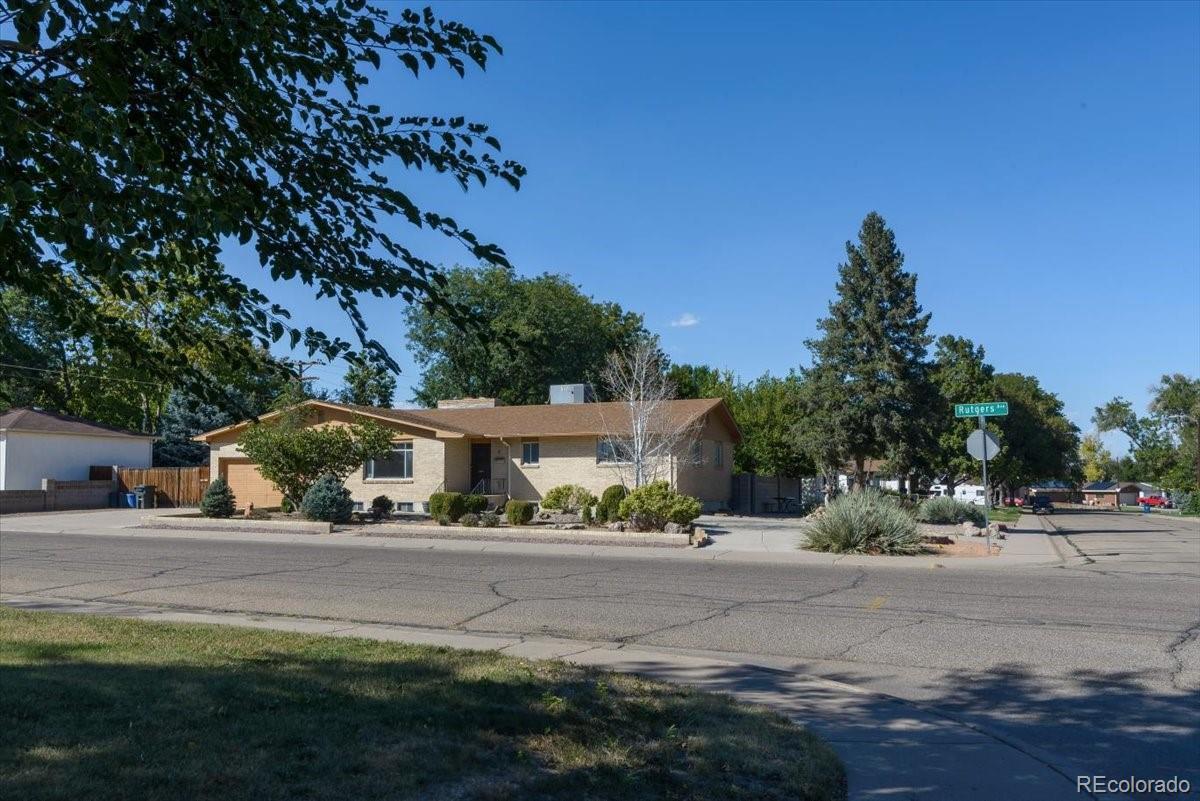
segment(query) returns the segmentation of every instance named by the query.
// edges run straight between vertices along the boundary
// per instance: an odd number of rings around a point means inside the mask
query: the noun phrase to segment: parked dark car
[[[1050,498],[1047,496],[1034,495],[1030,497],[1028,504],[1034,514],[1054,514],[1054,508]]]

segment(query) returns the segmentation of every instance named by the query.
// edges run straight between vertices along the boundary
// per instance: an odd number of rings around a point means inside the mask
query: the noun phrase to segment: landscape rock
[[[555,530],[582,530],[586,527],[581,523],[555,523],[550,526]]]
[[[607,526],[607,530],[618,532],[623,532],[626,530],[625,523],[621,521],[610,522]]]
[[[673,534],[683,533],[684,529],[683,526],[674,522],[667,522],[664,527],[664,533]]]
[[[980,529],[977,528],[973,522],[965,521],[961,524],[963,533],[967,535],[974,536],[980,535]]]

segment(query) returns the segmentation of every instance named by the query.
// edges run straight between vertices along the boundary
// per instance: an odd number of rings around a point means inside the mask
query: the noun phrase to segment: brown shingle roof
[[[328,401],[309,401],[316,404],[341,408],[366,415],[435,430],[477,437],[541,437],[579,435],[599,435],[610,433],[621,434],[622,423],[628,420],[627,408],[621,403],[551,404],[540,405],[434,409],[393,409],[335,403]],[[666,410],[676,424],[688,424],[711,412],[715,412],[724,419],[736,443],[741,443],[741,434],[723,401],[719,399],[670,400]],[[240,423],[200,435],[195,438],[202,441],[219,432],[225,432],[244,425]]]
[[[110,436],[147,437],[152,436],[118,428],[72,416],[26,407],[17,407],[0,414],[0,430],[64,434],[77,434]]]
[[[411,410],[376,410],[384,413],[397,411],[410,420],[425,421],[426,425],[443,430],[457,431],[478,436],[517,437],[618,434],[628,427],[629,412],[623,403],[605,402],[600,403],[528,405],[478,408]],[[728,411],[720,399],[669,400],[666,413],[674,424],[686,425],[715,410],[727,415]],[[731,417],[727,421],[736,441],[740,441],[740,435]]]

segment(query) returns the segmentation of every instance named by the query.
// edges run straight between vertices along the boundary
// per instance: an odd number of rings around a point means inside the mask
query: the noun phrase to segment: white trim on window
[[[383,470],[377,473],[377,464],[375,459],[368,460],[363,466],[363,479],[370,481],[412,481],[414,472],[414,458],[412,441],[393,442],[391,455],[387,458],[378,460]]]

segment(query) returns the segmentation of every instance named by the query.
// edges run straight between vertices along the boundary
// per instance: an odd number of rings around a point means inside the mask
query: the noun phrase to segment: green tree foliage
[[[1101,431],[1119,431],[1129,438],[1132,457],[1128,479],[1161,483],[1168,488],[1183,491],[1200,488],[1200,380],[1177,373],[1163,376],[1153,388],[1149,415],[1139,416],[1129,401],[1120,396],[1095,409],[1093,421]]]
[[[916,276],[903,270],[904,255],[897,249],[894,235],[881,216],[872,211],[863,221],[857,243],[846,242],[847,260],[839,266],[838,297],[829,307],[829,316],[817,323],[822,335],[806,343],[812,352],[814,381],[830,394],[828,411],[855,469],[856,487],[865,486],[864,461],[894,454],[910,455],[920,449],[931,411],[927,405],[931,394],[925,357],[931,338],[927,332],[929,319],[916,300]]]
[[[798,446],[813,462],[829,492],[835,492],[838,485],[837,478],[850,456],[850,447],[846,431],[842,426],[844,408],[843,404],[845,388],[841,378],[829,369],[810,369],[801,372],[801,381],[798,392],[799,416],[794,430]]]
[[[970,403],[991,400],[995,393],[993,380],[994,368],[986,362],[984,349],[965,338],[947,335],[937,339],[930,376],[937,391],[935,414],[928,416],[934,435],[928,459],[931,476],[938,478],[952,490],[956,485],[978,475],[979,463],[965,451],[966,438],[979,426],[975,418],[954,418],[953,407],[955,403]],[[996,424],[988,424],[995,434],[999,432]]]
[[[133,368],[172,386],[185,379],[207,400],[220,400],[219,385],[195,363],[194,348],[226,363],[242,355],[242,343],[286,340],[331,357],[351,351],[351,345],[311,327],[295,327],[287,310],[227,271],[219,259],[229,237],[251,245],[266,278],[310,284],[345,310],[362,349],[395,370],[397,365],[369,335],[357,301],[361,292],[426,303],[461,321],[468,315],[446,297],[438,270],[401,241],[406,224],[450,236],[481,262],[507,266],[506,255],[448,217],[422,208],[383,174],[394,164],[446,174],[464,189],[493,177],[518,188],[525,168],[496,155],[501,147],[485,125],[459,117],[399,115],[364,100],[370,77],[386,57],[415,75],[441,65],[463,76],[470,67],[484,68],[500,47],[493,38],[431,13],[380,8],[360,2],[266,0],[232,8],[223,0],[171,0],[149,3],[17,0],[0,13],[0,88],[0,284],[47,300],[46,312],[61,331],[89,339],[96,350],[123,354]],[[141,321],[93,299],[97,286],[106,295],[134,305],[157,293],[188,297],[227,316],[231,337],[196,338],[195,315],[186,307],[158,309],[156,337],[147,341]]]
[[[732,373],[705,365],[681,364],[671,364],[667,370],[667,377],[675,388],[677,399],[694,399],[723,398],[730,404],[737,385]]]
[[[302,498],[299,508],[303,516],[310,520],[344,523],[350,520],[354,507],[354,503],[349,492],[338,477],[331,474],[327,474],[322,476],[307,489]]]
[[[440,310],[414,305],[407,312],[410,348],[422,370],[421,382],[414,391],[416,401],[432,407],[439,399],[470,396],[496,397],[508,404],[546,403],[550,383],[594,382],[597,386],[609,352],[624,351],[646,334],[641,315],[627,312],[615,303],[593,301],[564,276],[546,274],[526,279],[500,267],[458,268],[447,271],[441,291],[450,302],[469,310],[482,324],[480,336],[464,336],[452,317]]]
[[[311,407],[299,406],[289,410],[279,418],[251,424],[238,439],[240,450],[252,461],[258,463],[260,473],[297,507],[307,491],[322,476],[331,475],[340,482],[370,459],[382,456],[390,451],[392,431],[373,421],[361,417],[349,426],[337,425],[323,426],[307,425],[313,420]]]
[[[199,506],[202,516],[213,518],[226,518],[232,516],[236,509],[236,499],[226,480],[219,476],[210,482],[203,495]]]
[[[1036,378],[1018,373],[999,373],[993,379],[997,398],[1009,402],[1009,415],[997,418],[1001,436],[1002,450],[994,461],[989,460],[989,479],[995,485],[1007,487],[1010,492],[1035,482],[1054,479],[1074,479],[1079,477],[1079,430],[1063,413],[1063,403],[1056,395],[1042,388]]]
[[[1093,434],[1088,434],[1081,439],[1079,449],[1079,457],[1083,479],[1088,482],[1094,482],[1114,478],[1116,464],[1110,451],[1103,444],[1099,437]]]
[[[385,367],[359,360],[351,363],[343,379],[344,385],[338,394],[338,401],[349,404],[383,407],[392,407],[396,385],[395,376]]]

